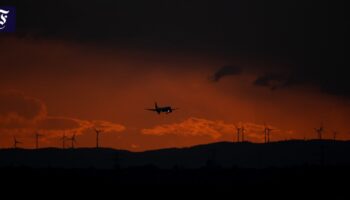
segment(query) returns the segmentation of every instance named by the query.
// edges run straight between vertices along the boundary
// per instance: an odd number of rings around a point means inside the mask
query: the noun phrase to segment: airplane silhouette
[[[167,114],[171,113],[173,110],[176,110],[180,108],[173,108],[170,106],[158,107],[157,102],[155,102],[155,108],[152,109],[148,108],[144,110],[154,111],[158,113],[159,115],[162,111],[163,112]]]

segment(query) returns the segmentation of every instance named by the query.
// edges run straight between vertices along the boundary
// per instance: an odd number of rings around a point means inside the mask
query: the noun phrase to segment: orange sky
[[[34,130],[44,134],[40,141],[41,146],[61,146],[60,138],[64,131],[68,136],[77,133],[77,147],[88,147],[95,146],[95,135],[91,128],[96,127],[101,128],[105,131],[101,135],[101,146],[138,151],[169,147],[180,147],[219,141],[232,141],[235,137],[235,125],[243,125],[247,128],[246,141],[263,142],[263,128],[265,122],[275,129],[272,133],[271,140],[313,138],[317,135],[312,130],[323,122],[326,129],[325,138],[331,138],[333,130],[338,130],[340,139],[350,139],[350,108],[348,102],[337,97],[320,93],[316,87],[295,87],[284,90],[272,90],[262,87],[256,87],[251,83],[264,68],[257,65],[285,65],[271,60],[262,62],[258,60],[240,56],[227,58],[201,53],[170,51],[166,52],[120,48],[106,49],[58,41],[8,38],[0,40],[1,47],[0,102],[0,147],[11,147],[14,135],[22,142],[21,147],[34,148]],[[210,81],[210,77],[216,70],[225,65],[238,65],[247,68],[246,73],[235,76],[228,76],[217,82]],[[170,115],[159,114],[143,110],[153,106],[155,100],[160,105],[169,105],[181,108]]]

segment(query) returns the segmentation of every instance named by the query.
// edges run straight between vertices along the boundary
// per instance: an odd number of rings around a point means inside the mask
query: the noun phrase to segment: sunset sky
[[[350,139],[350,86],[347,73],[345,56],[345,6],[329,2],[297,1],[271,1],[267,2],[253,1],[163,1],[159,0],[143,1],[113,1],[101,0],[90,4],[83,1],[43,1],[35,0],[30,2],[14,1],[0,1],[0,5],[15,5],[17,10],[17,33],[0,33],[0,148],[12,147],[14,135],[21,142],[20,147],[31,148],[35,146],[34,133],[39,132],[44,135],[40,140],[40,147],[61,147],[61,139],[63,132],[69,137],[77,133],[77,147],[95,147],[95,127],[104,130],[100,137],[101,146],[136,151],[173,147],[183,147],[219,141],[235,141],[236,126],[245,126],[245,140],[253,142],[264,142],[263,128],[265,123],[275,130],[271,133],[271,141],[291,139],[316,139],[315,128],[323,124],[325,128],[324,138],[332,138],[335,130],[339,133],[337,137],[344,140]],[[144,109],[153,107],[156,100],[160,106],[166,105],[181,108],[170,114],[158,114]]]

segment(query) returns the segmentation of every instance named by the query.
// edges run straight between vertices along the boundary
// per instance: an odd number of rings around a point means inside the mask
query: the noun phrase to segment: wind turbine
[[[94,131],[96,132],[96,148],[99,148],[99,137],[100,133],[104,132],[100,129],[96,129],[95,127]]]
[[[40,148],[39,147],[39,138],[43,136],[43,135],[38,132],[36,132],[35,135],[35,140],[36,144],[34,145],[36,145],[36,149]]]
[[[17,139],[14,135],[14,148],[16,149],[17,148],[17,144],[21,144],[21,142],[17,140]]]
[[[336,141],[336,137],[338,134],[339,133],[335,130],[334,132],[333,130],[333,140]]]
[[[270,134],[273,129],[269,128],[265,123],[264,133],[265,137],[265,143],[269,143],[270,141]]]
[[[237,143],[240,142],[240,138],[241,128],[237,127],[236,126],[237,139]]]
[[[242,142],[244,142],[244,137],[245,129],[243,125],[241,128],[241,129]]]
[[[62,140],[62,147],[64,150],[66,145],[65,144],[67,143],[65,143],[68,138],[66,136],[64,132],[60,140]]]
[[[322,135],[324,131],[324,128],[322,124],[321,124],[319,128],[315,128],[316,133],[317,133],[319,141],[320,140],[322,140]]]
[[[263,124],[265,125],[264,130],[264,142],[267,143],[267,133],[268,129],[266,125],[267,124]]]
[[[68,139],[71,141],[71,147],[73,150],[74,146],[75,142],[76,144],[76,137],[75,132],[72,137]]]

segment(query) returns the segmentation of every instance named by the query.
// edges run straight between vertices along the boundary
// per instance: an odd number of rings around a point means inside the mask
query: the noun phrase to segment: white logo
[[[5,26],[7,19],[8,16],[6,15],[9,13],[9,9],[8,11],[0,9],[0,29],[4,29],[5,27]]]

